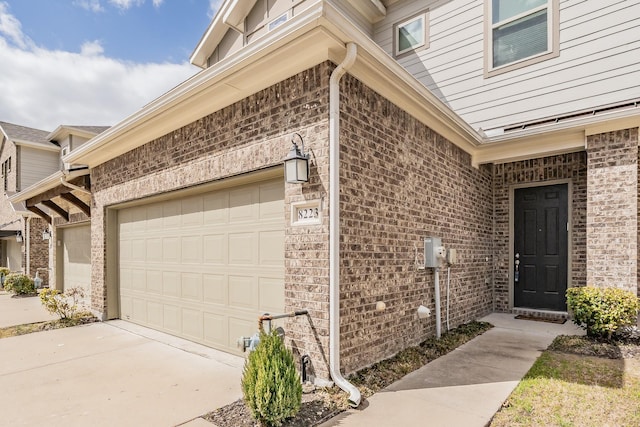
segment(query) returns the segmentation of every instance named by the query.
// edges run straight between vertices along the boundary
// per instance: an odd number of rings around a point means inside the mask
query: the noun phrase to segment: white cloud
[[[0,120],[46,130],[53,130],[61,124],[94,125],[113,125],[195,73],[196,68],[187,63],[178,64],[162,63],[133,63],[105,57],[99,41],[90,41],[83,44],[80,53],[46,49],[36,46],[22,33],[19,21],[8,13],[6,4],[0,2],[0,62],[2,69],[0,76],[0,90],[2,97],[0,104]]]
[[[14,16],[9,13],[9,5],[5,2],[0,2],[0,36],[8,37],[15,45],[23,49],[34,45],[30,38],[26,36],[22,33],[21,24]]]
[[[163,4],[164,0],[153,0],[153,6],[157,8],[161,6]]]
[[[73,4],[89,11],[96,13],[100,12],[104,12],[105,9],[103,7],[100,2],[100,0],[74,0]]]
[[[145,0],[108,0],[111,4],[122,10],[126,10],[132,7],[133,6],[139,6],[143,4]]]
[[[209,0],[209,12],[208,14],[210,18],[213,18],[219,9],[224,0]]]
[[[92,41],[88,41],[83,43],[81,47],[81,51],[80,55],[85,56],[94,56],[103,54],[104,50],[102,46],[100,41],[96,40]]]

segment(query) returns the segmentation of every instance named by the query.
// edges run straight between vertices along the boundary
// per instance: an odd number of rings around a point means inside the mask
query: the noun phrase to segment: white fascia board
[[[222,22],[227,25],[233,28],[243,34],[245,30],[244,22],[246,17],[256,4],[257,0],[233,0],[231,4],[227,9],[223,17]]]
[[[561,131],[524,137],[485,145],[479,148],[473,156],[472,161],[474,166],[490,163],[503,163],[561,154],[580,151],[584,151],[585,139],[584,130],[576,129]]]
[[[41,143],[37,143],[30,141],[13,139],[12,141],[17,145],[24,146],[41,150],[59,152],[62,148],[56,145],[52,143],[50,145],[46,145]]]
[[[348,0],[352,7],[353,7],[372,24],[376,23],[380,21],[386,17],[386,7],[378,0]]]
[[[204,69],[207,65],[207,59],[215,49],[229,28],[224,22],[223,19],[229,9],[234,2],[233,0],[226,0],[221,5],[216,14],[191,55],[190,59],[190,63]]]
[[[63,139],[68,136],[71,135],[89,138],[93,137],[97,134],[83,129],[79,129],[72,126],[60,125],[52,132],[47,136],[48,141],[54,140]]]
[[[61,179],[67,180],[90,174],[89,169],[81,169],[83,170],[72,171],[68,173],[61,171],[56,172],[30,186],[23,190],[8,197],[8,200],[13,203],[21,202],[36,196],[54,188],[61,184]]]

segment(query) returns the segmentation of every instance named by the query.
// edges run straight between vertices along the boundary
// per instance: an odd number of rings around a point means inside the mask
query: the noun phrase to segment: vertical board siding
[[[30,147],[22,146],[20,149],[20,190],[23,190],[59,170],[59,153],[56,151],[52,151],[35,149]]]

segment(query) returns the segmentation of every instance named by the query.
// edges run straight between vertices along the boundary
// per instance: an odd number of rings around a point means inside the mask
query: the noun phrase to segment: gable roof
[[[72,125],[60,125],[52,132],[47,135],[47,139],[51,141],[56,141],[64,138],[69,135],[75,135],[83,137],[91,138],[109,129],[109,126],[94,126]]]
[[[53,145],[48,138],[49,133],[46,131],[10,123],[0,121],[0,128],[7,138],[15,143],[32,143],[39,144],[47,148]]]

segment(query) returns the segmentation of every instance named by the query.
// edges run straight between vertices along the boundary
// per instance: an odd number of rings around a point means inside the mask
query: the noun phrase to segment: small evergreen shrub
[[[6,291],[12,292],[18,295],[35,294],[36,292],[34,282],[28,275],[20,273],[10,273],[5,277],[4,282],[4,287]]]
[[[567,289],[567,304],[569,309],[573,314],[573,322],[586,330],[587,336],[610,339],[613,335],[622,331],[624,327],[636,324],[640,303],[637,296],[632,292],[617,288],[603,288],[591,286],[575,287]]]
[[[84,312],[79,310],[78,304],[80,299],[84,297],[84,292],[82,288],[78,287],[74,287],[62,293],[61,291],[54,289],[49,289],[45,288],[40,291],[40,299],[42,304],[49,313],[58,315],[62,321],[66,320],[76,319],[82,316]]]
[[[0,267],[0,288],[2,288],[4,283],[5,278],[10,272],[9,268],[5,267]]]
[[[274,330],[268,334],[261,331],[260,336],[260,341],[255,350],[250,353],[245,364],[241,385],[245,402],[254,417],[261,425],[272,426],[280,426],[284,420],[295,415],[300,410],[302,395],[302,387],[300,379],[296,370],[293,355],[290,350],[286,348],[282,340]]]

